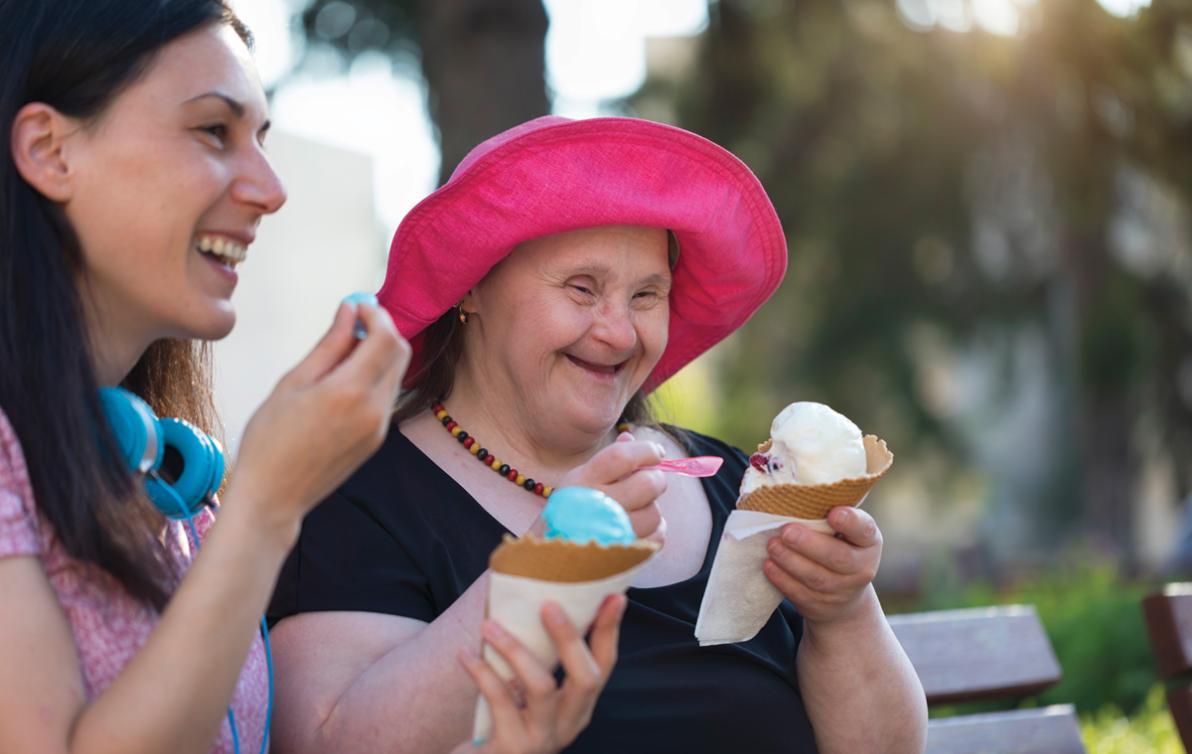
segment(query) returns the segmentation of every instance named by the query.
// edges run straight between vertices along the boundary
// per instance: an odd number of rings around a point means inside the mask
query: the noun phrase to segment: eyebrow
[[[246,108],[244,104],[237,100],[227,95],[217,91],[211,91],[196,96],[186,100],[184,104],[188,104],[200,100],[207,98],[216,98],[223,102],[232,112],[237,119],[243,119],[246,112]],[[269,130],[272,121],[266,119],[259,130],[262,132]]]

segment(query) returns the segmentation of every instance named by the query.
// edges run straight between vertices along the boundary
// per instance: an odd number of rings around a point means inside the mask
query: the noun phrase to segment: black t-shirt
[[[700,648],[693,631],[715,552],[748,460],[741,451],[698,433],[681,432],[691,455],[717,455],[726,459],[718,475],[702,480],[712,513],[711,540],[699,572],[690,579],[657,588],[630,588],[620,636],[619,659],[596,708],[590,725],[566,751],[587,753],[815,752],[813,734],[798,689],[795,661],[803,620],[786,600],[755,638],[745,643]],[[393,429],[379,451],[334,494],[306,516],[298,542],[283,568],[269,612],[271,623],[301,612],[348,610],[392,614],[430,622],[447,609],[487,568],[489,557],[507,530],[401,433]]]

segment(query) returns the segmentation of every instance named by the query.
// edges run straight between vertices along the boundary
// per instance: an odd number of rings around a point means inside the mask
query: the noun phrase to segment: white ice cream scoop
[[[795,402],[783,409],[772,422],[770,448],[753,455],[741,489],[742,495],[761,485],[784,484],[829,484],[843,479],[863,476],[867,470],[867,458],[861,431],[852,421],[824,404],[813,402]]]

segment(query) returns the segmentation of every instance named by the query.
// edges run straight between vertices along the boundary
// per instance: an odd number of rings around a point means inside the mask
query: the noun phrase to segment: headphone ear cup
[[[164,450],[161,426],[152,410],[145,401],[129,391],[119,387],[101,387],[99,391],[99,402],[106,419],[109,430],[121,455],[121,459],[132,473],[147,473],[161,464]]]
[[[161,512],[171,518],[182,519],[195,514],[218,488],[223,475],[224,459],[222,451],[212,438],[185,420],[171,418],[160,420],[165,449],[161,466],[158,470],[158,480],[150,479],[147,486],[151,498]],[[174,494],[184,503],[182,510]],[[168,486],[170,490],[159,489],[163,485]]]

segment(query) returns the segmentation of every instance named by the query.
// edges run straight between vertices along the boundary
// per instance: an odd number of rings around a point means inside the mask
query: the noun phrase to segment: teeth
[[[233,265],[245,261],[247,254],[247,247],[233,240],[220,236],[202,236],[197,239],[196,245],[199,251],[214,255]]]

